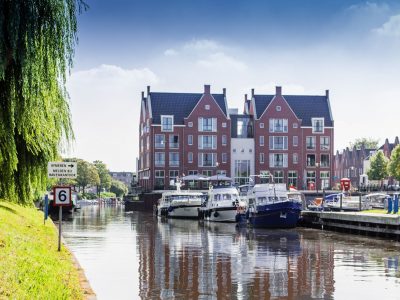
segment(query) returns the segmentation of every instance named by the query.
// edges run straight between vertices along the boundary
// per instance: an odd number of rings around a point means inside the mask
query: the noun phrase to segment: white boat
[[[239,222],[242,215],[244,217],[246,206],[245,202],[240,200],[238,191],[235,187],[231,186],[217,186],[215,187],[211,187],[208,193],[208,197],[206,201],[203,205],[201,213],[203,218],[208,221],[221,222]]]
[[[371,193],[362,197],[363,209],[383,209],[387,208],[387,200],[390,196],[388,194],[380,193]]]
[[[157,215],[172,218],[199,218],[199,210],[203,201],[204,196],[201,192],[182,191],[180,188],[180,183],[176,183],[177,190],[165,192],[163,193],[161,198],[157,207]]]

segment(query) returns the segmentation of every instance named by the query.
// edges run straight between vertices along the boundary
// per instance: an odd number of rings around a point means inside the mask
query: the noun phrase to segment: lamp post
[[[352,185],[354,174],[355,176],[354,171],[355,167],[353,166],[351,166],[350,169],[350,181],[351,185]]]
[[[217,186],[219,186],[218,175],[219,175],[218,172],[219,162],[216,162],[216,166],[217,170],[216,169],[217,181]]]
[[[315,162],[317,163],[315,163],[316,169],[316,178],[315,176],[316,180],[316,187],[317,197],[319,192],[318,187],[318,170],[320,163]]]

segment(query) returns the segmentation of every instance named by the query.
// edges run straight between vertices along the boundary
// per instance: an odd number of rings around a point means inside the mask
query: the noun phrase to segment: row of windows
[[[316,162],[316,154],[306,154],[306,167],[330,167],[330,154],[320,154],[320,163]],[[269,167],[279,167],[288,168],[288,154],[284,153],[270,153],[269,156]],[[260,152],[259,157],[259,163],[264,165],[265,161],[265,154]],[[294,153],[292,156],[292,164],[298,164],[298,154]]]
[[[272,150],[288,150],[288,136],[269,136],[269,149]],[[315,150],[316,148],[316,137],[314,136],[307,136],[306,139],[306,149],[309,150]],[[330,148],[330,138],[327,136],[321,136],[320,139],[320,150],[329,150]],[[293,136],[292,143],[293,147],[297,147],[299,142],[298,136]],[[259,146],[263,146],[265,145],[264,140],[264,136],[259,136]]]
[[[274,133],[287,133],[288,131],[288,119],[279,119],[273,118],[275,119],[269,119],[269,132]],[[324,118],[312,118],[312,132],[315,133],[323,133],[324,131]],[[294,128],[298,128],[298,123],[293,123],[292,127]],[[261,129],[264,128],[264,123],[259,123],[259,126]]]
[[[217,118],[209,118],[199,117],[198,120],[198,130],[201,132],[217,132]],[[278,119],[274,118],[269,120],[269,132],[274,133],[284,133],[288,132],[288,119]],[[161,118],[161,131],[173,131],[174,120],[174,116],[167,116],[163,115]],[[324,118],[312,118],[312,133],[324,133]],[[224,129],[227,127],[227,123],[223,121],[221,125]],[[188,127],[193,127],[193,122],[188,122]],[[259,123],[259,128],[264,128],[264,123]],[[298,123],[293,123],[293,128],[298,128]],[[143,134],[143,126],[141,131]],[[148,128],[148,126],[145,127]]]
[[[217,160],[217,153],[198,153],[198,167],[218,167],[219,163]],[[160,167],[165,166],[165,152],[155,152],[154,161],[156,167]],[[179,152],[169,152],[169,166],[174,167],[179,166]],[[227,163],[228,159],[228,153],[222,153],[221,158],[221,163]],[[188,152],[187,154],[188,163],[193,163],[193,152]]]
[[[288,185],[292,185],[299,188],[299,182],[300,178],[298,175],[297,171],[287,171],[287,180],[285,180],[285,172],[282,170],[276,170],[271,172],[267,171],[261,171],[260,173],[265,175],[261,180],[262,183],[266,183],[271,182],[271,174],[273,177],[273,181],[276,183],[287,183]],[[330,171],[320,171],[319,177],[321,184],[321,188],[325,188],[329,187]],[[305,173],[305,182],[308,186],[309,183],[315,183],[317,178],[316,177],[316,171],[310,170],[312,171],[307,170]]]
[[[217,149],[217,135],[198,135],[198,149]],[[164,134],[156,134],[154,143],[156,149],[165,149],[166,142]],[[179,135],[169,135],[169,149],[179,149]],[[227,136],[222,134],[221,139],[222,146],[227,146]],[[187,135],[187,145],[193,145],[193,135]]]
[[[202,117],[198,118],[198,131],[203,132],[216,132],[217,130],[217,118],[207,118]],[[174,121],[174,116],[163,116],[165,115],[161,116],[161,130],[164,131],[173,131]],[[221,124],[222,128],[226,128],[227,127],[227,123],[226,122],[222,122]],[[188,127],[193,127],[193,122],[188,122]]]

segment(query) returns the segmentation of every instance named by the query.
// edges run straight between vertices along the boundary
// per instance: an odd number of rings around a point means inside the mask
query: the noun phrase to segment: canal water
[[[72,218],[63,223],[63,236],[85,271],[86,275],[99,299],[363,299],[400,299],[400,244],[392,241],[303,228],[288,230],[267,230],[244,228],[237,228],[232,224],[201,223],[197,221],[181,220],[159,220],[150,213],[137,212],[125,213],[122,206],[88,206],[75,213]]]

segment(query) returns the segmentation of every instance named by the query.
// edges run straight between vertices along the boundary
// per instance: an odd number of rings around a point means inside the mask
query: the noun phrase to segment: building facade
[[[221,94],[211,94],[209,85],[205,85],[203,93],[153,93],[148,86],[147,97],[142,93],[139,137],[138,181],[144,190],[163,189],[169,188],[171,180],[182,176],[199,174],[207,176],[222,174],[232,178],[237,184],[244,184],[248,182],[250,175],[265,173],[271,174],[276,182],[287,183],[303,189],[307,188],[318,189],[332,187],[334,130],[328,91],[322,96],[282,95],[282,88],[277,86],[275,95],[256,95],[253,89],[250,100],[245,96],[243,113],[233,112],[227,108],[226,90]],[[255,178],[256,183],[266,179]]]

